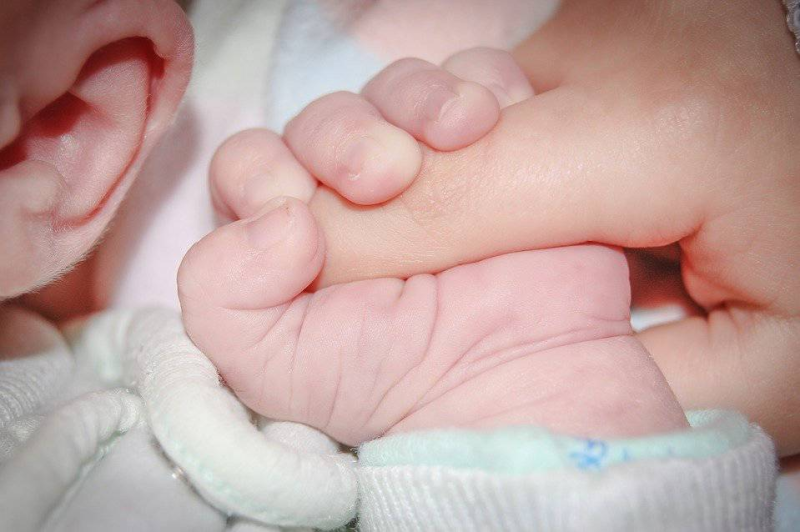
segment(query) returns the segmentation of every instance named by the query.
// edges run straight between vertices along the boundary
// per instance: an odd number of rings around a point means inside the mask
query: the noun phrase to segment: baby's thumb
[[[187,332],[201,349],[222,347],[206,344],[223,338],[228,349],[239,339],[225,332],[229,321],[231,331],[241,329],[242,316],[251,316],[256,319],[276,307],[288,302],[302,292],[319,273],[324,258],[324,241],[308,208],[296,199],[281,197],[270,202],[254,216],[217,229],[193,246],[184,258],[178,273],[179,296]]]

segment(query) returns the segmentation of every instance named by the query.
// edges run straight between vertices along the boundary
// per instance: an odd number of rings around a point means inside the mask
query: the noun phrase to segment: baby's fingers
[[[474,48],[457,53],[445,61],[441,68],[420,59],[403,59],[392,64],[372,79],[362,91],[364,96],[377,107],[388,121],[407,131],[434,149],[445,151],[460,149],[477,141],[493,128],[499,117],[499,109],[519,102],[533,96],[533,90],[526,76],[509,53],[501,50],[486,48]]]
[[[478,140],[494,127],[499,117],[499,104],[490,90],[476,83],[460,79],[446,70],[420,59],[409,58],[397,61],[376,75],[361,91],[365,98],[378,108],[387,121],[401,128],[436,150],[447,151],[460,149]]]
[[[211,162],[209,174],[211,196],[217,213],[226,220],[237,220],[255,215],[270,201],[281,196],[293,197],[307,203],[316,189],[318,183],[300,164],[278,135],[266,129],[249,129],[235,134],[225,141],[217,150]]]
[[[303,203],[295,199],[279,198],[270,203],[256,216],[221,227],[193,246],[184,258],[178,273],[179,296],[187,331],[194,342],[207,353],[224,353],[239,347],[256,343],[248,335],[263,334],[263,326],[280,315],[282,306],[300,294],[319,273],[324,258],[324,241],[311,214]],[[242,327],[242,320],[252,320],[253,327]]]
[[[534,91],[527,77],[510,53],[499,49],[481,47],[463,51],[453,55],[442,64],[442,68],[463,80],[477,83],[490,90],[496,98],[501,108],[518,103],[533,96]]]
[[[286,126],[285,139],[289,147],[301,163],[317,178],[353,203],[365,205],[380,203],[397,196],[411,183],[418,173],[421,163],[421,153],[418,143],[405,131],[386,122],[371,104],[358,95],[345,92],[338,92],[323,97],[313,102]]]

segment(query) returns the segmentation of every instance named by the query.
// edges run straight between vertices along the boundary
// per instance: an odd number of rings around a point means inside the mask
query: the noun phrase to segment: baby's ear
[[[86,62],[74,84],[64,93],[34,115],[24,124],[14,143],[0,154],[0,168],[13,169],[16,165],[31,166],[35,163],[41,170],[53,172],[59,188],[56,208],[53,213],[61,225],[70,225],[92,214],[140,152],[145,138],[152,87],[156,85],[163,72],[163,61],[153,54],[151,43],[143,39],[131,38],[112,43],[94,53]]]
[[[22,66],[17,97],[18,125],[9,145],[0,148],[0,256],[13,259],[0,266],[0,298],[17,295],[46,283],[78,261],[102,234],[147,154],[172,119],[187,84],[191,70],[192,48],[191,27],[173,2],[149,2],[110,2],[95,9],[116,7],[126,13],[105,13],[88,25],[86,20],[74,22],[74,46],[63,51],[59,47],[70,47],[70,42],[59,42],[59,35],[39,37],[29,54],[20,54],[30,64]],[[48,48],[55,59],[39,52]],[[71,50],[86,50],[82,58]]]

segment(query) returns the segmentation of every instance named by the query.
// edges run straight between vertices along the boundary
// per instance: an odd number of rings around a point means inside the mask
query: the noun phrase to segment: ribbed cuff
[[[359,527],[366,531],[510,531],[521,530],[572,531],[771,531],[777,460],[772,442],[757,425],[748,425],[746,437],[729,448],[710,456],[638,460],[610,465],[601,471],[564,468],[516,475],[483,469],[413,463],[407,464],[378,465],[375,461],[359,466]],[[416,436],[424,441],[424,433]]]

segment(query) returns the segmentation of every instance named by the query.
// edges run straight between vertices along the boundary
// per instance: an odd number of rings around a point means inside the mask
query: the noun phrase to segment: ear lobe
[[[154,54],[151,43],[145,39],[131,38],[113,43],[96,52],[89,58],[71,89],[30,119],[13,145],[0,154],[0,168],[12,166],[26,160],[45,162],[63,178],[63,190],[53,214],[55,226],[68,226],[80,224],[100,209],[140,150],[145,136],[152,86],[164,68],[160,59]]]

